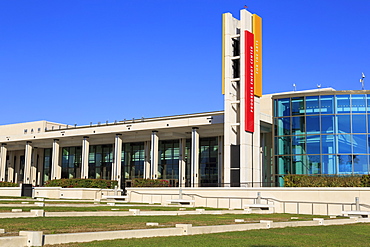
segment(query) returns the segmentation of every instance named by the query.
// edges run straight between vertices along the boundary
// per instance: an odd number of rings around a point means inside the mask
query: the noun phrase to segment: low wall
[[[103,196],[112,195],[116,194],[115,193],[114,189],[110,189],[88,188],[72,188],[50,187],[34,187],[34,197],[40,197],[58,199],[102,199]],[[119,190],[117,193],[121,193]],[[1,194],[1,189],[0,192]]]
[[[158,229],[153,229],[131,230],[114,231],[96,232],[77,233],[63,234],[52,234],[44,236],[44,243],[52,245],[53,244],[59,244],[75,242],[86,242],[108,240],[116,239],[139,238],[147,237],[170,236],[178,236],[182,235],[182,228],[160,228]]]
[[[366,211],[370,210],[370,188],[340,188],[265,188],[206,188],[182,188],[181,191],[177,188],[131,188],[127,189],[130,200],[130,202],[147,203],[158,203],[165,204],[172,199],[178,199],[181,193],[183,199],[188,200],[194,200],[194,206],[199,207],[230,208],[238,209],[243,208],[248,204],[253,204],[257,203],[258,194],[260,194],[261,199],[260,203],[274,205],[273,211],[277,213],[293,213],[304,214],[327,215],[341,215],[342,211],[355,209],[355,198],[359,197],[361,209]]]
[[[102,199],[103,196],[107,196],[111,195],[112,197],[116,193],[120,194],[121,192],[119,189],[117,192],[113,189],[86,188],[72,188],[50,187],[33,187],[33,197],[40,197],[58,199]],[[21,196],[21,187],[0,187],[0,196],[19,197]]]
[[[21,195],[21,188],[19,187],[0,187],[0,196],[16,197],[20,197]]]
[[[168,204],[170,199],[178,199],[181,197],[185,200],[194,201],[192,204],[197,207],[230,208],[240,209],[245,207],[245,205],[257,203],[258,194],[260,194],[261,199],[260,203],[273,205],[273,211],[277,213],[291,213],[304,214],[327,215],[340,215],[342,211],[354,210],[355,198],[359,196],[361,209],[365,211],[370,210],[370,188],[365,187],[357,188],[250,188],[210,188],[202,187],[200,188],[182,188],[181,191],[177,188],[127,188],[128,202],[137,203],[152,203]],[[34,187],[34,197],[40,197],[60,199],[85,199],[98,200],[103,198],[103,196],[112,196],[122,192],[111,189],[79,188],[39,187]],[[20,187],[14,188],[0,188],[0,196],[20,196]]]
[[[27,246],[27,237],[23,236],[11,236],[9,237],[1,237],[0,240],[0,246],[3,247],[20,247]]]

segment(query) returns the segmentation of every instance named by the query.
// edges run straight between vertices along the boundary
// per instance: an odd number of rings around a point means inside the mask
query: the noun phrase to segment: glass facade
[[[337,175],[357,175],[369,173],[370,129],[370,95],[364,94],[337,94],[335,95],[314,95],[298,97],[280,98],[274,99],[274,149],[275,175],[276,181],[280,187],[283,183],[283,176],[287,174],[314,174]]]
[[[134,178],[143,178],[144,176],[144,167],[145,157],[144,142],[139,142],[137,143],[127,143],[123,144],[123,147],[121,159],[121,164],[125,168],[121,170],[125,172],[125,178],[126,180],[130,180]]]
[[[51,148],[48,148],[44,149],[44,156],[43,167],[43,171],[42,182],[40,183],[44,184],[47,181],[51,179],[51,175],[52,159],[52,150]]]
[[[218,141],[217,137],[215,138],[201,138],[200,141],[200,156],[199,154],[200,159],[199,163],[200,185],[203,187],[218,187]]]
[[[111,178],[112,167],[113,159],[113,145],[94,145],[89,147],[89,165],[88,169],[89,173],[89,178],[96,179],[106,179],[110,180]]]
[[[22,183],[23,181],[24,174],[25,162],[25,156],[23,155],[20,156],[19,171],[19,175],[17,177],[18,183]]]
[[[166,141],[160,141],[159,144],[159,151],[158,174],[158,178],[161,179],[170,180],[171,185],[174,186],[178,186],[179,172],[179,158],[180,154],[179,145],[179,140],[170,140]]]
[[[81,178],[81,173],[82,153],[82,147],[63,147],[62,152],[62,169],[61,178],[69,178],[67,179],[74,178]]]

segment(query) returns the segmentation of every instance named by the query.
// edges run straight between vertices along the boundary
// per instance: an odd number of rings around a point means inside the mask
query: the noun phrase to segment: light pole
[[[364,80],[365,76],[363,72],[362,73],[362,78],[361,76],[360,82],[362,85],[362,90],[364,90]]]

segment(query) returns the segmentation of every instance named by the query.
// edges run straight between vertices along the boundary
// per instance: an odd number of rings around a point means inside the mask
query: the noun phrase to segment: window
[[[214,187],[218,185],[218,140],[217,136],[212,138],[200,138],[200,153],[199,157],[200,159],[199,164],[200,172],[200,182],[201,186],[205,187],[209,186],[210,187]]]

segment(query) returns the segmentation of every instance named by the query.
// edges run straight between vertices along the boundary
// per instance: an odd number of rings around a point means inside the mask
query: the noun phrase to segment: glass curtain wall
[[[51,175],[52,157],[52,149],[50,148],[45,148],[44,151],[43,169],[42,183],[43,185],[46,181],[51,180]]]
[[[43,174],[41,184],[43,184],[51,179],[51,157],[53,150],[54,149],[49,148],[45,148],[44,151],[44,155],[43,170]]]
[[[200,152],[199,159],[200,157],[199,163],[200,185],[203,187],[218,187],[218,137],[213,137],[211,138],[200,138]]]
[[[311,174],[344,175],[369,174],[369,149],[370,137],[369,133],[370,127],[370,95],[360,94],[338,94],[336,95],[324,95],[287,98],[274,100],[274,134],[276,178],[280,185],[282,185],[282,177],[286,174]]]
[[[186,187],[190,187],[191,185],[191,139],[186,139],[185,156],[185,185]]]
[[[106,179],[110,180],[111,178],[112,167],[113,159],[113,145],[92,145],[89,149],[89,178],[96,179]]]
[[[180,152],[179,147],[179,140],[166,140],[164,141],[160,141],[159,144],[159,151],[158,174],[158,178],[168,180],[170,184],[173,188],[178,186],[179,172],[179,156]]]
[[[145,157],[144,142],[140,142],[138,143],[124,143],[123,145],[121,165],[125,175],[126,184],[129,188],[130,186],[130,180],[134,178],[143,178],[144,176],[144,169]]]
[[[25,160],[25,156],[23,155],[20,156],[19,170],[19,174],[17,178],[18,182],[18,183],[22,183],[23,181],[24,176]]]
[[[6,165],[5,170],[5,175],[4,179],[6,179],[3,181],[8,181],[8,168],[9,170],[8,163],[10,158],[8,154],[6,157],[6,160],[5,167]]]
[[[81,173],[82,153],[82,147],[63,147],[62,150],[62,169],[61,178],[65,178],[69,179],[74,178],[81,178]]]

